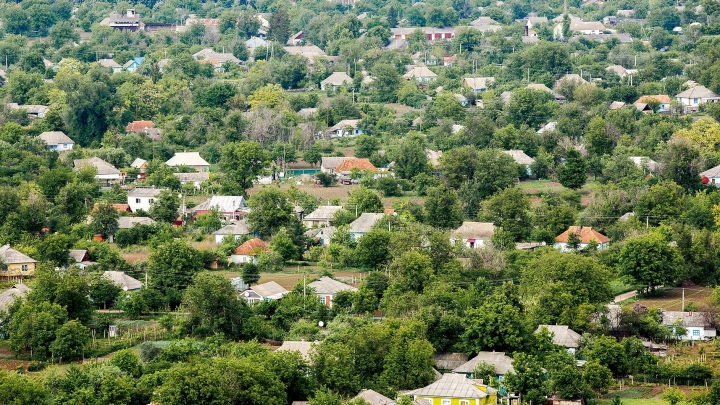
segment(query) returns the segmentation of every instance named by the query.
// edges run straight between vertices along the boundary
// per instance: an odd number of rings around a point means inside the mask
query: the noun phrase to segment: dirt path
[[[637,291],[629,291],[631,292],[624,293],[619,295],[614,298],[613,303],[617,304],[621,302],[634,297],[637,296]]]

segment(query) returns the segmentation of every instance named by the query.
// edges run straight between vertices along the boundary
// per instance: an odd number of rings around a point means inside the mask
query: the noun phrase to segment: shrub
[[[153,360],[163,352],[163,349],[157,346],[151,342],[145,342],[140,345],[140,358],[143,362],[147,363]]]

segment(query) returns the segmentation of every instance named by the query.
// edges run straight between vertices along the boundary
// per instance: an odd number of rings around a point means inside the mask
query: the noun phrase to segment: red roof
[[[245,242],[241,245],[235,250],[235,254],[240,255],[254,255],[257,250],[259,249],[263,251],[267,251],[267,246],[263,241],[258,238],[254,238]]]
[[[344,160],[341,164],[336,167],[335,172],[350,172],[353,168],[357,168],[360,170],[364,170],[376,172],[377,168],[366,158],[358,158],[354,159],[348,159]]]
[[[113,208],[114,208],[119,212],[126,212],[131,213],[132,211],[129,205],[127,204],[111,204]],[[98,209],[98,208],[100,204],[99,203],[95,203],[93,208],[93,212]]]
[[[570,226],[568,230],[559,235],[555,238],[557,242],[562,242],[567,243],[569,238],[569,234],[576,234],[580,240],[580,243],[587,244],[594,240],[599,244],[607,243],[611,240],[606,236],[594,230],[590,227],[574,226]]]
[[[126,130],[130,132],[139,132],[149,128],[154,128],[154,123],[151,121],[133,121],[126,126]]]

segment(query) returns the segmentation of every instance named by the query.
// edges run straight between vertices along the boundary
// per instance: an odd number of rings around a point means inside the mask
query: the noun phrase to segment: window
[[[693,101],[694,104],[697,104],[698,102],[698,98],[694,98]]]
[[[460,400],[459,403],[461,405],[469,405],[469,400]]]
[[[140,198],[136,198],[135,201],[135,203],[139,204],[141,203],[141,199]]]
[[[442,399],[441,401],[441,405],[449,405],[451,404],[451,400],[449,399]]]
[[[28,270],[28,266],[27,264],[23,264],[21,267],[21,269],[23,272],[27,272]]]
[[[154,199],[150,198],[149,201],[149,202],[151,205],[154,201]]]
[[[695,337],[699,337],[700,335],[700,331],[698,330],[694,330],[693,329],[692,334]]]

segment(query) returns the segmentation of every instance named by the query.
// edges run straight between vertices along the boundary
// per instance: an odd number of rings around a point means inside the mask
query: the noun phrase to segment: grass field
[[[638,302],[650,308],[661,308],[665,310],[676,311],[682,311],[682,302],[683,288],[679,287],[662,291],[656,296],[652,296],[641,298]],[[685,305],[692,303],[701,309],[711,303],[712,297],[713,289],[705,287],[696,286],[684,287]]]
[[[621,403],[624,405],[667,405],[668,403],[660,399],[621,399]],[[613,399],[602,399],[597,402],[602,405],[611,404]],[[685,403],[680,403],[683,404]]]

